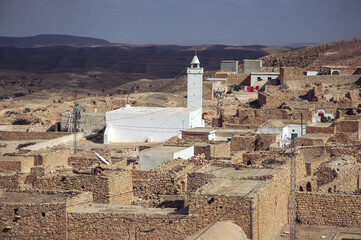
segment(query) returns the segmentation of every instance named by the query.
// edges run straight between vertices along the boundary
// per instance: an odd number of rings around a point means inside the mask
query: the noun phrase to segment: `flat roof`
[[[231,179],[220,179],[215,182],[212,182],[200,188],[197,192],[203,194],[215,195],[236,196],[243,196],[248,194],[259,185],[263,182],[265,182],[266,181],[256,180],[251,180]]]
[[[313,123],[307,124],[307,127],[333,127],[334,123],[335,122],[324,122],[326,123],[319,122],[315,122],[317,123]]]
[[[99,204],[93,204],[91,205],[84,205],[71,210],[72,213],[87,213],[94,214],[101,213],[122,214],[127,215],[131,214],[148,215],[150,216],[155,214],[160,215],[167,215],[173,213],[177,209],[175,208],[147,208],[140,206],[132,205],[126,206],[128,205],[121,205]]]
[[[107,112],[107,113],[111,112],[112,113],[121,112],[138,114],[137,113],[147,114],[162,113],[168,112],[166,113],[189,113],[198,110],[198,109],[189,108],[177,107],[132,107],[124,107],[118,109]]]
[[[157,152],[172,153],[187,149],[193,146],[168,146],[162,145],[160,146],[156,146],[151,148],[145,149],[141,152]]]
[[[278,169],[262,168],[259,169],[255,168],[242,168],[238,170],[232,167],[221,167],[210,165],[205,167],[198,171],[199,172],[212,174],[219,178],[225,177],[228,178],[241,178],[258,177],[272,175],[280,171]]]
[[[23,155],[25,156],[3,156],[0,158],[0,162],[5,161],[21,161],[30,160],[34,160],[34,157],[33,156],[29,156]]]
[[[277,72],[252,72],[249,74],[254,75],[278,75],[281,73]]]
[[[210,81],[226,81],[229,79],[225,78],[208,78],[205,80]]]
[[[48,193],[50,194],[42,193],[30,193],[16,192],[12,192],[0,191],[0,202],[3,203],[17,204],[20,203],[56,203],[63,202],[67,199],[75,195],[72,194],[74,193],[53,193],[55,194]]]

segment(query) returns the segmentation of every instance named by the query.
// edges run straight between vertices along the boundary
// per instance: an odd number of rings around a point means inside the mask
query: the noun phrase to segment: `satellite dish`
[[[110,166],[110,163],[104,158],[96,152],[94,152],[97,157],[104,163],[109,166]]]

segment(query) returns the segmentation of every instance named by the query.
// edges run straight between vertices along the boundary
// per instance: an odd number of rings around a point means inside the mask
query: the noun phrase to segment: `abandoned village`
[[[211,77],[204,77],[201,52],[194,54],[192,61],[183,63],[187,74],[187,107],[145,107],[128,104],[116,106],[109,112],[83,111],[81,104],[74,103],[74,108],[64,112],[58,122],[50,129],[41,125],[0,125],[0,239],[253,239],[258,240],[281,239],[296,239],[299,226],[329,226],[334,228],[361,229],[361,97],[360,92],[361,68],[333,66],[326,66],[317,70],[284,66],[276,67],[263,67],[262,60],[245,59],[243,63],[231,60],[221,61],[219,70]],[[353,229],[355,237],[346,239],[361,239]]]

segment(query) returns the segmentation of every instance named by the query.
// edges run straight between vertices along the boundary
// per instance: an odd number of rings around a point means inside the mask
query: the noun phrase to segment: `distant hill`
[[[220,65],[220,60],[239,60],[240,62],[244,59],[255,59],[272,53],[284,51],[289,49],[283,48],[271,48],[264,46],[236,46],[214,45],[190,46],[164,45],[120,45],[118,46],[89,48],[91,47],[76,48],[66,46],[31,48],[0,47],[0,69],[13,70],[39,73],[62,72],[83,72],[91,70],[109,70],[113,72],[120,72],[128,74],[135,73],[143,74],[145,79],[154,77],[163,78],[170,78],[174,77],[183,71],[189,64],[194,55],[194,51],[198,49],[198,55],[202,64],[206,71],[218,70]]]
[[[323,66],[361,66],[361,38],[357,38],[348,40],[313,46],[303,48],[270,55],[262,57],[264,67],[265,66],[292,66],[305,68],[312,69],[318,69]]]
[[[101,39],[86,37],[82,37],[66,35],[56,34],[44,34],[42,35],[33,36],[27,37],[0,37],[0,47],[7,47],[28,48],[45,47],[60,46],[83,47],[106,46],[112,45],[111,43],[105,40]]]

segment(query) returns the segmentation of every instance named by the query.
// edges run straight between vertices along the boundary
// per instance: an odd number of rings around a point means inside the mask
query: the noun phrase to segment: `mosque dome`
[[[193,64],[198,65],[200,64],[200,62],[198,58],[197,55],[195,55],[192,60],[191,65],[195,65]]]

